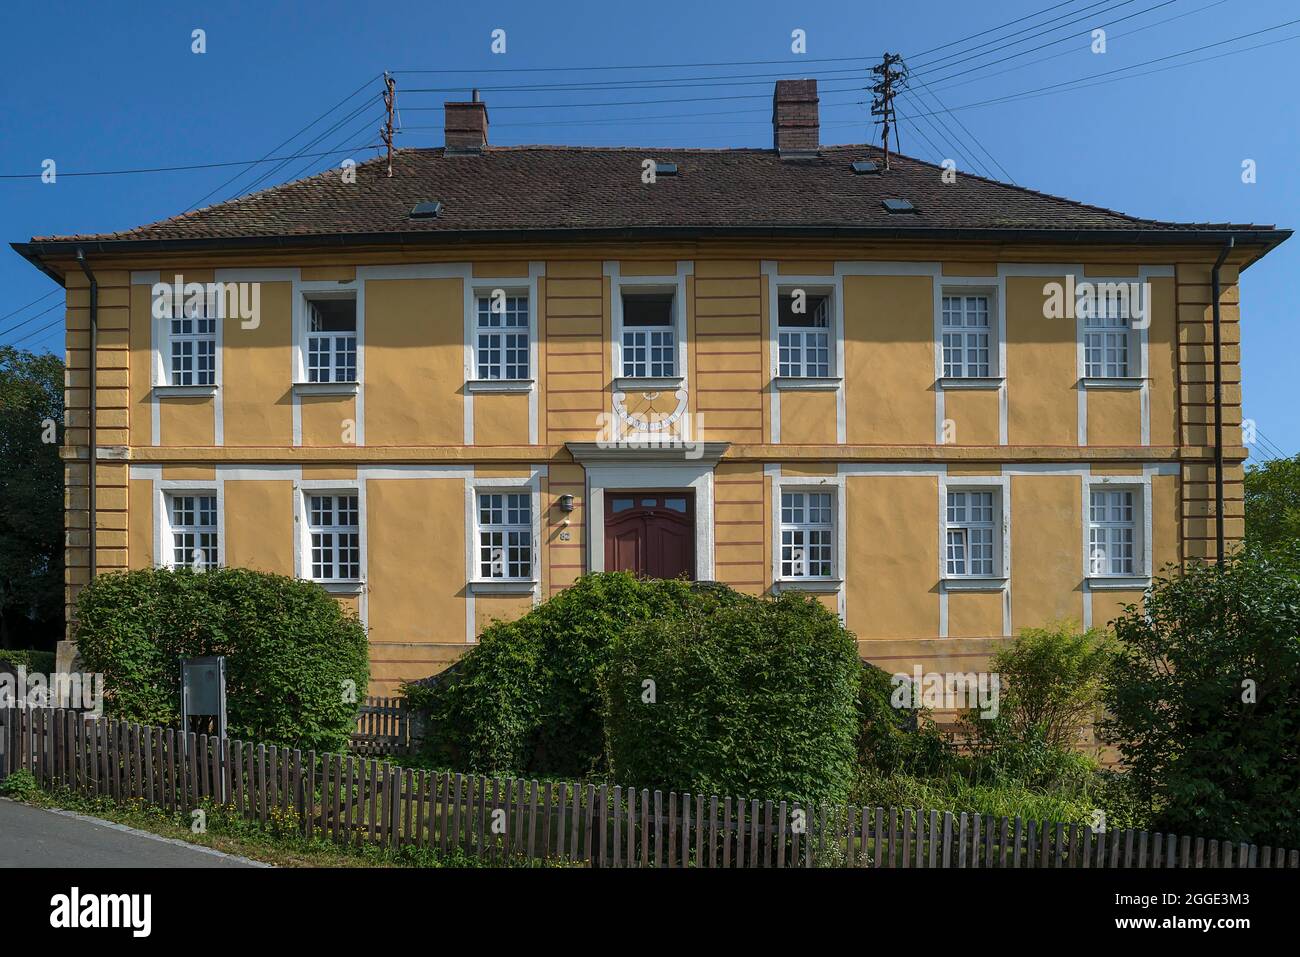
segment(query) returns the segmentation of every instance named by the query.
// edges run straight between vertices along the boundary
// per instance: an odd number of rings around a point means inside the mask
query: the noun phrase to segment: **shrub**
[[[1253,547],[1226,560],[1223,567],[1193,564],[1179,577],[1160,577],[1146,595],[1143,609],[1131,605],[1114,625],[1122,650],[1108,674],[1104,699],[1111,716],[1101,726],[1123,753],[1138,799],[1156,810],[1157,826],[1174,832],[1293,847],[1300,843],[1300,578],[1296,571],[1300,550],[1294,544],[1277,555]]]
[[[23,767],[11,773],[0,782],[0,795],[14,800],[23,801],[31,800],[40,793],[40,787],[32,771]]]
[[[445,673],[404,687],[407,702],[425,713],[424,759],[434,766],[486,773],[528,772],[552,776],[581,776],[604,769],[597,672],[607,659],[613,640],[633,623],[680,612],[687,604],[715,607],[735,600],[736,593],[726,588],[694,586],[682,581],[641,580],[628,573],[594,573],[587,576],[514,621],[494,623],[483,631],[478,644]]]
[[[143,570],[97,576],[78,596],[76,638],[87,671],[104,673],[107,712],[120,719],[174,727],[179,721],[179,658],[226,655],[228,728],[230,735],[248,740],[323,750],[341,750],[355,727],[358,697],[364,695],[368,680],[367,639],[361,623],[317,584],[247,569],[221,569],[197,573],[185,568]]]
[[[846,797],[853,778],[854,746],[858,728],[856,709],[860,667],[855,640],[834,615],[813,598],[789,592],[774,600],[740,597],[713,610],[688,605],[681,615],[637,623],[617,637],[601,681],[607,750],[612,775],[621,784],[758,798],[837,802]]]
[[[857,741],[858,764],[882,774],[905,773],[925,775],[944,772],[951,766],[953,752],[944,734],[931,719],[927,709],[895,708],[893,701],[897,686],[895,676],[864,661],[860,669],[857,703],[859,727]]]
[[[8,665],[14,667],[23,666],[27,672],[48,675],[54,673],[56,662],[56,654],[52,652],[29,649],[0,649],[0,666]]]
[[[983,718],[973,711],[964,715],[966,727],[984,744],[1009,745],[1015,742],[1031,742],[1051,748],[1068,749],[1077,745],[1081,731],[1094,720],[1100,705],[1103,679],[1114,652],[1105,632],[1095,628],[1081,632],[1070,622],[1056,622],[1045,628],[1023,628],[1013,644],[999,649],[990,659],[988,670],[999,676],[1000,687],[997,717]]]

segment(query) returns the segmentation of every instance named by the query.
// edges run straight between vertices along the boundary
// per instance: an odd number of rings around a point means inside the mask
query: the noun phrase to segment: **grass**
[[[103,796],[87,797],[66,789],[45,790],[39,787],[29,771],[21,770],[10,776],[0,787],[0,795],[32,806],[67,810],[234,855],[283,867],[335,867],[482,868],[492,866],[523,867],[578,866],[556,861],[530,861],[519,859],[494,865],[461,850],[443,853],[435,849],[411,845],[395,848],[366,843],[345,846],[322,838],[307,838],[299,833],[296,815],[272,815],[266,825],[240,817],[230,806],[206,803],[202,806],[205,828],[196,834],[191,813],[164,809],[139,799],[119,801]]]

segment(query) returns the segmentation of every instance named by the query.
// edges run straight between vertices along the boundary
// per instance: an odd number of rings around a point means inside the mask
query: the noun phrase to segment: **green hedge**
[[[242,568],[198,572],[160,569],[101,575],[79,592],[75,635],[86,670],[105,674],[106,712],[121,719],[174,727],[179,721],[179,658],[225,654],[227,661],[227,698],[229,734],[247,740],[323,750],[340,750],[354,730],[359,701],[365,697],[369,675],[367,638],[362,624],[317,584]]]
[[[1183,834],[1201,834],[1262,845],[1300,846],[1300,605],[1300,543],[1268,550],[1256,546],[1229,558],[1222,567],[1192,563],[1181,576],[1156,579],[1140,606],[1129,606],[1113,626],[1122,648],[1107,677],[1103,700],[1109,713],[1101,729],[1121,750],[1136,795],[1155,812],[1157,828]]]
[[[48,676],[54,672],[56,664],[56,653],[29,649],[0,649],[0,664],[7,664],[16,667],[21,665],[30,673],[39,673]]]
[[[614,639],[633,623],[678,612],[689,603],[715,605],[735,600],[730,589],[707,590],[681,581],[641,580],[627,573],[597,573],[588,575],[518,619],[489,625],[473,648],[448,671],[432,679],[406,685],[403,692],[412,706],[426,713],[422,758],[432,765],[482,773],[528,773],[556,776],[580,776],[603,770],[605,761],[596,674],[606,661]]]
[[[602,682],[605,732],[611,773],[618,784],[767,799],[837,802],[845,799],[853,782],[860,665],[854,638],[819,601],[797,593],[787,593],[774,600],[738,596],[719,608],[686,607],[682,615],[638,623],[617,636]]]

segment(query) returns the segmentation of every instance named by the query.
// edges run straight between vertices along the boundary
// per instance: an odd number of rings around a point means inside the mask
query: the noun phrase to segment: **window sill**
[[[833,391],[839,388],[843,383],[843,379],[839,377],[808,377],[778,376],[773,378],[774,387],[781,391]]]
[[[774,582],[774,588],[778,591],[790,590],[817,593],[837,593],[843,583],[843,579],[835,578],[813,578],[793,578],[779,579]]]
[[[161,384],[153,386],[153,393],[159,397],[215,397],[218,391],[218,385],[167,385]]]
[[[945,390],[997,390],[1005,383],[1005,377],[996,377],[940,377],[937,381],[938,386]]]
[[[344,581],[315,581],[328,592],[335,595],[359,595],[365,590],[366,584],[364,580],[348,580]]]
[[[533,378],[527,379],[508,379],[486,380],[479,379],[467,380],[465,384],[465,392],[470,393],[518,393],[531,391],[535,382]]]
[[[1144,590],[1151,585],[1151,577],[1144,576],[1088,576],[1087,581],[1091,590]]]
[[[674,391],[682,387],[685,380],[683,376],[671,376],[669,377],[621,377],[614,380],[614,386],[616,390],[624,392],[653,392]]]
[[[984,577],[971,576],[967,577],[946,577],[942,579],[946,591],[993,592],[1004,591],[1009,581],[1007,577],[992,576]]]
[[[531,594],[538,583],[533,580],[511,579],[501,579],[499,580],[477,580],[469,582],[469,590],[475,594]]]
[[[360,382],[298,382],[293,384],[293,391],[295,395],[359,395]]]
[[[1146,379],[1139,377],[1084,377],[1081,381],[1084,389],[1133,390],[1139,389],[1145,384]]]

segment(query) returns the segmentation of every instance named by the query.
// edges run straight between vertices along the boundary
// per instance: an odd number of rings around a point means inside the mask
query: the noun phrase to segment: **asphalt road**
[[[103,868],[126,867],[204,868],[254,867],[256,863],[138,832],[104,822],[70,816],[0,799],[0,868],[42,867],[47,868]]]

